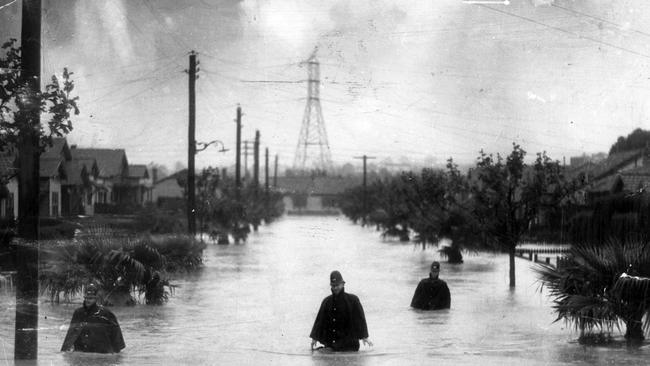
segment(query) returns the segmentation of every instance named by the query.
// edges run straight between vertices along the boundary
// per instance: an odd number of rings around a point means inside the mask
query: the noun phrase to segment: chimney
[[[156,167],[152,167],[152,181],[154,184],[156,183],[158,179],[157,180],[158,169]]]

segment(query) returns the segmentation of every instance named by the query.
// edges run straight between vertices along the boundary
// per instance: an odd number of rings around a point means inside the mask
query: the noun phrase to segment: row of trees
[[[410,240],[410,234],[414,233],[416,242],[436,245],[443,238],[451,239],[451,246],[441,249],[451,262],[462,262],[461,248],[474,249],[489,249],[507,252],[510,258],[510,286],[515,286],[515,248],[525,234],[530,232],[535,222],[550,211],[559,210],[561,206],[569,201],[574,185],[565,178],[560,163],[551,159],[544,153],[539,153],[532,164],[525,163],[526,151],[514,143],[511,153],[505,157],[481,152],[474,167],[466,174],[462,174],[452,160],[448,161],[446,170],[424,169],[420,173],[406,172],[391,178],[374,182],[367,187],[357,187],[345,192],[340,203],[343,213],[354,221],[378,226],[384,236],[395,236],[404,241]]]
[[[209,167],[202,170],[201,174],[197,178],[197,217],[201,234],[206,232],[214,238],[220,244],[228,244],[230,235],[236,243],[246,240],[251,228],[256,231],[262,222],[269,223],[281,216],[284,210],[281,194],[274,190],[267,188],[262,189],[258,184],[253,183],[242,188],[238,188],[234,179],[227,176],[222,176],[216,168]]]
[[[603,342],[611,339],[610,333],[615,328],[625,327],[625,338],[630,341],[643,340],[650,327],[650,245],[647,240],[650,235],[650,201],[642,194],[615,194],[595,200],[589,207],[577,209],[571,200],[580,183],[564,177],[562,167],[543,153],[539,153],[532,164],[525,164],[526,152],[516,144],[506,158],[481,152],[474,167],[462,175],[450,159],[445,170],[424,169],[420,174],[409,172],[373,183],[366,187],[357,187],[346,192],[340,203],[344,213],[354,221],[378,226],[384,236],[391,235],[406,241],[414,234],[414,240],[424,245],[437,244],[443,237],[452,240],[452,245],[441,250],[453,262],[462,262],[461,248],[498,250],[509,254],[510,285],[515,286],[514,262],[516,245],[525,237],[536,237],[540,231],[567,231],[566,237],[575,244],[560,266],[540,265],[537,270],[542,286],[549,289],[558,318],[574,326],[580,333],[580,341]],[[552,217],[564,217],[559,223]]]

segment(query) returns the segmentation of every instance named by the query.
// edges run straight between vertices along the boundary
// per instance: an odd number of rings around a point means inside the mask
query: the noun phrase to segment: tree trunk
[[[509,250],[509,278],[510,282],[509,287],[514,288],[516,284],[515,275],[515,245],[510,245]]]
[[[642,318],[643,314],[637,314],[630,319],[625,319],[626,329],[625,338],[629,341],[642,341],[645,339],[643,330],[642,325]]]

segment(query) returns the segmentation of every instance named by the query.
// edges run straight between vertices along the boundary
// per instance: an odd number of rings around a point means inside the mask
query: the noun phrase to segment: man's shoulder
[[[103,316],[108,316],[112,318],[115,318],[115,316],[111,310],[110,310],[106,307],[102,305],[98,305],[98,312]]]
[[[424,278],[419,283],[424,285],[424,284],[440,286],[444,285],[445,286],[447,285],[445,281],[439,278],[434,279],[432,278]]]
[[[323,297],[322,303],[325,303],[333,298],[333,295],[329,294],[331,295],[329,295],[324,298]]]
[[[357,297],[355,294],[345,292],[344,295],[349,299],[353,301],[359,301],[358,295]]]

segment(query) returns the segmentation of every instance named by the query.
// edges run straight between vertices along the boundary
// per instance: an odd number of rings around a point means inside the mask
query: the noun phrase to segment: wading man
[[[125,345],[120,327],[114,314],[110,311],[102,306],[97,304],[97,287],[93,284],[89,284],[85,290],[83,306],[79,308],[74,312],[66,337],[62,346],[61,351],[73,351],[103,353],[117,353],[125,347]]]
[[[411,307],[423,310],[433,310],[446,309],[450,308],[450,292],[446,282],[438,278],[440,270],[440,262],[434,261],[431,266],[429,277],[421,280],[416,289],[411,302]]]
[[[344,287],[345,282],[342,277],[340,271],[333,271],[330,275],[330,284],[332,295],[327,296],[322,302],[314,323],[310,336],[312,339],[311,347],[312,351],[319,341],[326,350],[337,352],[342,351],[358,351],[360,346],[359,341],[361,339],[365,345],[372,346],[372,342],[368,341],[368,333],[366,321],[363,309],[357,296],[345,292]]]

